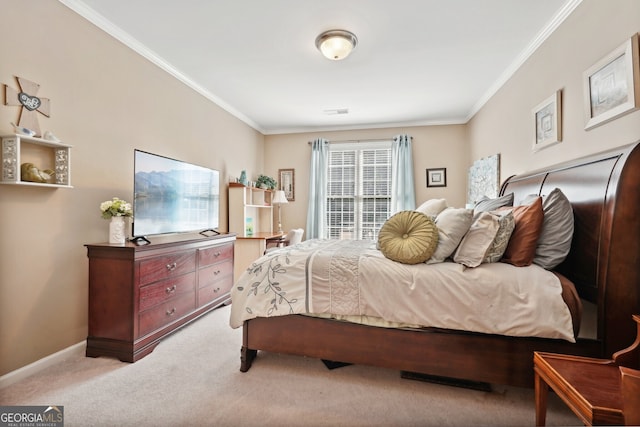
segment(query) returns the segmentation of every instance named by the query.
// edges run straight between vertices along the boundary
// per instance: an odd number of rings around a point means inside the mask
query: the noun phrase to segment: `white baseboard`
[[[37,373],[76,354],[81,352],[83,355],[86,346],[86,342],[84,339],[83,341],[45,357],[37,361],[16,370],[8,373],[0,377],[0,388],[8,386]]]

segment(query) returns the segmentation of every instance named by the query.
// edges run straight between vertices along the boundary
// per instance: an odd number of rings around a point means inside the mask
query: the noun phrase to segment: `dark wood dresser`
[[[235,234],[222,234],[211,237],[173,238],[154,239],[150,245],[138,246],[129,242],[122,246],[103,244],[86,244],[89,261],[89,320],[86,353],[87,357],[110,356],[128,362],[134,362],[149,354],[164,337],[208,312],[230,301],[229,293],[233,283]]]

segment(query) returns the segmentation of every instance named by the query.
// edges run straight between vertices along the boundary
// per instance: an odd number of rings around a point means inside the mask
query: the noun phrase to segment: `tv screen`
[[[160,234],[215,230],[219,225],[219,171],[135,149],[134,154],[134,184],[132,237],[141,237]]]

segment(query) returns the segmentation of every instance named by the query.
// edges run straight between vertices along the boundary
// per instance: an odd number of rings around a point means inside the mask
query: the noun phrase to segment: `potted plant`
[[[266,189],[270,189],[272,190],[276,188],[277,182],[272,178],[268,176],[260,174],[256,182],[256,186],[260,188]]]
[[[100,208],[102,218],[111,220],[109,227],[109,243],[122,245],[126,242],[125,231],[125,226],[124,217],[132,217],[133,213],[131,204],[116,197],[112,199],[101,203]]]

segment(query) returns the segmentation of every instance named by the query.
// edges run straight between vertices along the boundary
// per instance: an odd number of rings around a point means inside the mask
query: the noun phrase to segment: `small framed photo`
[[[279,189],[284,191],[287,201],[295,201],[295,169],[279,169],[278,176],[279,174]]]
[[[426,187],[446,187],[446,168],[435,168],[431,169],[426,169]]]
[[[586,122],[585,129],[593,128],[635,110],[640,107],[640,75],[638,34],[636,34],[584,72],[583,80],[584,102]]]
[[[533,110],[533,117],[535,125],[535,134],[533,146],[533,150],[536,151],[560,142],[562,137],[561,128],[562,124],[561,115],[561,90],[558,91],[538,105]]]

